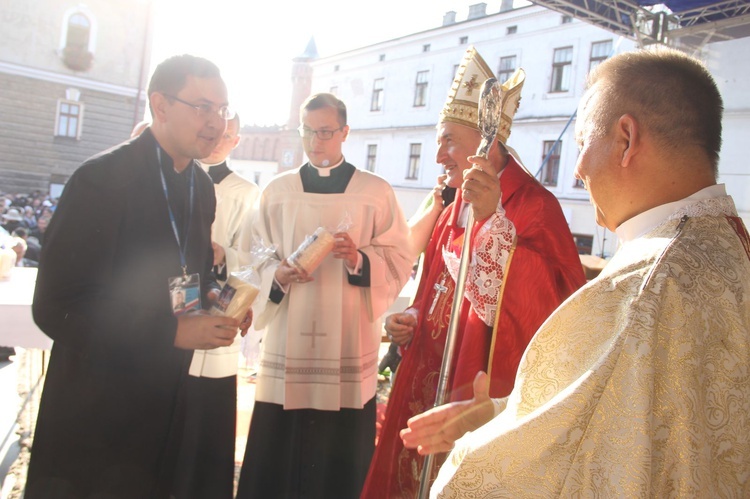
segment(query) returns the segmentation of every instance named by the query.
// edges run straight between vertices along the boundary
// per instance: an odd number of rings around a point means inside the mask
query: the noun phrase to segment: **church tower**
[[[279,173],[301,165],[303,159],[303,152],[299,135],[297,129],[300,125],[299,118],[299,109],[306,98],[311,94],[313,70],[311,62],[319,58],[314,38],[311,38],[303,54],[293,59],[291,78],[292,82],[292,89],[288,119],[284,128],[281,132],[280,143]]]

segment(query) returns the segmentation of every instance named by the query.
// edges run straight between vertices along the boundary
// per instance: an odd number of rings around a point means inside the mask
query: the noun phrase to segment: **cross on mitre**
[[[477,75],[475,74],[473,75],[472,75],[471,79],[463,83],[464,88],[466,89],[466,93],[467,95],[471,95],[474,89],[479,87],[480,85],[477,83],[476,78],[477,80]]]

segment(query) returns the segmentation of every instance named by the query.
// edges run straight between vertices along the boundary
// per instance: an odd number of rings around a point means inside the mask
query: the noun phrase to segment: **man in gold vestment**
[[[557,309],[535,335],[521,360],[513,392],[506,399],[489,399],[486,375],[479,373],[474,383],[474,399],[442,406],[412,419],[401,435],[406,446],[425,454],[452,450],[430,492],[435,497],[750,497],[750,238],[724,186],[716,183],[721,136],[722,100],[712,77],[701,63],[672,49],[623,53],[601,64],[589,77],[588,89],[580,105],[575,133],[581,150],[575,173],[590,192],[598,223],[616,232],[623,245],[602,272]]]

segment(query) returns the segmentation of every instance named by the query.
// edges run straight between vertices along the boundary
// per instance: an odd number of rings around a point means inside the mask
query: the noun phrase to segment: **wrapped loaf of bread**
[[[288,262],[299,270],[306,272],[310,276],[323,260],[332,250],[334,246],[335,240],[332,234],[322,227],[318,227],[312,235],[306,237],[302,243],[288,259]]]
[[[218,300],[210,309],[210,314],[229,317],[242,321],[248,309],[255,299],[259,292],[259,286],[251,282],[247,279],[242,279],[242,274],[236,273],[231,273],[227,281],[221,291]]]

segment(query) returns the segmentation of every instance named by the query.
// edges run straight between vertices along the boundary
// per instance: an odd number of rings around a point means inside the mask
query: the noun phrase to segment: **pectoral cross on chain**
[[[303,336],[307,336],[311,337],[312,342],[311,345],[312,348],[315,348],[315,341],[316,337],[323,337],[328,335],[325,333],[320,333],[316,332],[316,323],[314,320],[312,330],[311,332],[301,332],[300,335]]]
[[[448,276],[444,275],[440,283],[435,283],[434,288],[436,292],[435,296],[428,313],[431,315],[433,312],[439,299],[441,294],[447,292],[448,288],[444,285]]]

